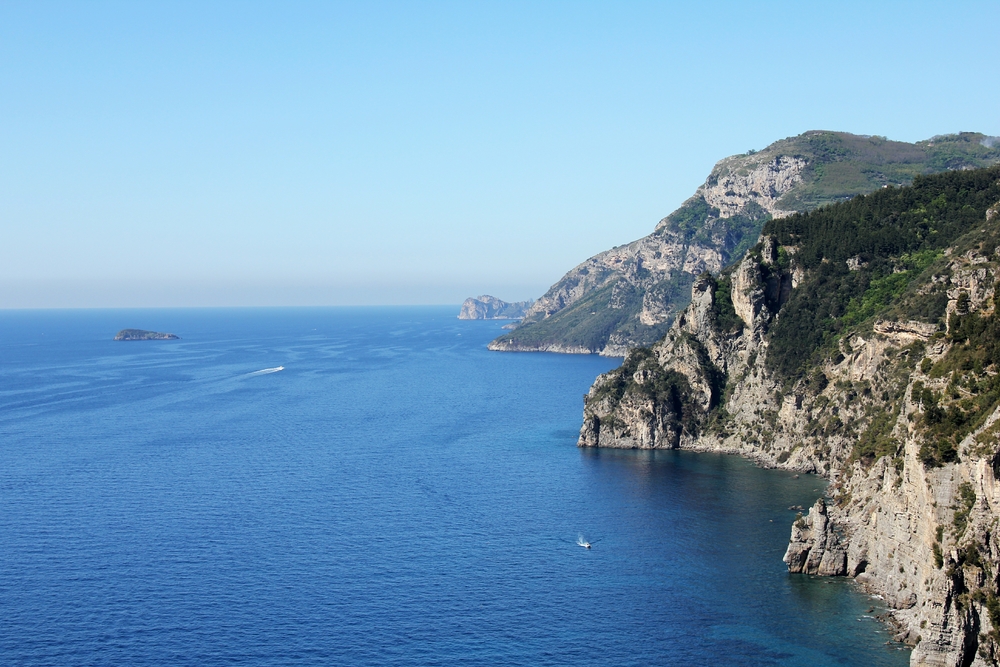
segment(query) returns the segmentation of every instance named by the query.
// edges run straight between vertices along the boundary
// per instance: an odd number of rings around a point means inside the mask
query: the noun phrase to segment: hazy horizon
[[[538,297],[569,269],[596,253],[643,236],[695,191],[719,159],[815,128],[915,141],[962,130],[1000,135],[1000,92],[994,84],[992,43],[973,32],[1000,17],[996,3],[844,4],[834,8],[772,2],[764,6],[722,2],[683,7],[654,3],[505,3],[501,5],[453,3],[50,3],[0,5],[0,139],[3,143],[0,239],[8,253],[0,267],[0,308],[388,305],[450,305],[484,292],[511,301]]]

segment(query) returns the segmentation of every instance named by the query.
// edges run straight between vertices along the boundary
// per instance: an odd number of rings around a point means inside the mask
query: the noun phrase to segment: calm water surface
[[[499,323],[457,321],[454,308],[312,309],[3,312],[0,320],[0,664],[16,665],[906,665],[908,657],[867,611],[874,603],[842,581],[788,575],[781,560],[796,504],[809,505],[822,491],[822,479],[760,470],[735,457],[671,452],[579,451],[575,446],[584,393],[596,375],[617,365],[617,360],[578,356],[488,353],[484,344],[499,333]],[[125,326],[176,332],[183,340],[117,343],[110,338]],[[595,543],[589,552],[574,544],[580,535]]]

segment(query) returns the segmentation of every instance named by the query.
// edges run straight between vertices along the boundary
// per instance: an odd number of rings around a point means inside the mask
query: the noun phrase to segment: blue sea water
[[[584,394],[596,375],[617,365],[617,360],[579,356],[489,353],[484,344],[499,333],[499,323],[458,321],[453,307],[232,310],[16,311],[0,312],[0,665],[905,665],[909,656],[872,617],[880,608],[845,581],[788,575],[781,560],[796,504],[808,505],[824,491],[821,478],[758,469],[736,457],[675,452],[588,451],[575,448]],[[126,326],[176,332],[180,341],[112,342],[113,333]],[[575,545],[579,535],[594,542],[591,551]]]

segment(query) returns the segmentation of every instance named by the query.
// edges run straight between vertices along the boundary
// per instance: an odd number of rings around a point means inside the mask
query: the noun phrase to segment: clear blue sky
[[[811,129],[833,129],[913,141],[963,129],[1000,135],[1000,82],[995,30],[1000,21],[1000,2],[977,3],[517,2],[216,2],[0,2],[0,307],[457,303],[470,294],[491,293],[507,300],[537,297],[566,271],[595,252],[642,237],[695,190],[718,159]]]

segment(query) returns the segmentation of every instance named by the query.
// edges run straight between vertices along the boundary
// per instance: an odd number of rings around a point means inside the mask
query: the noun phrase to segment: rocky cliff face
[[[490,349],[501,351],[546,351],[596,353],[620,357],[631,347],[650,344],[662,337],[678,313],[687,305],[693,278],[706,271],[716,274],[757,240],[763,222],[870,191],[886,185],[909,183],[916,174],[973,166],[984,166],[1000,160],[1000,148],[978,134],[953,135],[915,144],[888,141],[883,138],[817,131],[776,142],[762,151],[726,158],[718,163],[703,185],[676,211],[659,222],[651,235],[599,254],[576,266],[530,307],[520,327],[490,343]]]
[[[817,258],[817,242],[809,246],[810,218],[801,216],[760,243],[737,265],[716,279],[705,273],[694,282],[692,300],[660,342],[629,352],[622,367],[599,377],[587,396],[579,444],[585,447],[680,448],[738,453],[765,465],[821,474],[831,479],[828,499],[821,499],[794,523],[785,560],[791,572],[852,577],[889,603],[900,640],[914,645],[911,665],[997,665],[1000,661],[1000,315],[996,311],[1000,273],[1000,219],[978,203],[975,215],[962,218],[966,233],[944,247],[913,241],[922,251],[879,256],[846,250]],[[829,292],[853,286],[861,297],[846,299],[847,309],[827,316],[828,334],[815,345],[788,346],[788,341],[807,341],[812,332],[799,330],[819,304],[830,308]],[[947,215],[935,218],[927,203],[907,192],[894,199],[945,234]],[[979,182],[987,197],[1000,198],[1000,169]],[[902,213],[882,208],[886,225],[899,223]],[[947,184],[939,197],[957,196]],[[901,225],[890,233],[908,234]]]
[[[755,238],[768,215],[788,215],[777,206],[780,197],[801,181],[802,159],[782,155],[772,158],[764,154],[752,157],[740,156],[721,161],[705,184],[680,210],[703,218],[694,223],[675,214],[661,221],[653,234],[626,245],[601,253],[574,268],[527,311],[524,322],[541,324],[536,330],[563,324],[562,320],[581,314],[585,323],[598,323],[611,310],[614,327],[595,336],[575,336],[579,324],[564,332],[570,340],[531,340],[527,327],[498,339],[489,345],[493,350],[576,351],[622,357],[628,348],[653,342],[664,333],[679,310],[687,304],[687,294],[693,278],[703,272],[718,273],[729,260],[731,252],[749,237]],[[586,298],[605,292],[596,302]]]
[[[463,302],[458,318],[471,320],[494,319],[518,319],[523,318],[528,309],[532,305],[532,301],[512,302],[506,302],[489,295],[482,295],[475,298],[470,297]]]

